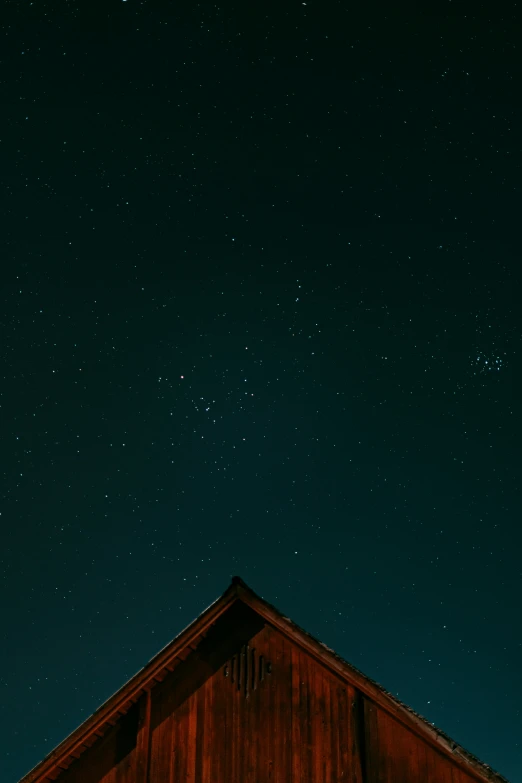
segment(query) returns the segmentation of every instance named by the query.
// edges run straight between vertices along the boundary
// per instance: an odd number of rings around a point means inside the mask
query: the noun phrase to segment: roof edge
[[[139,692],[153,687],[154,675],[179,652],[190,644],[191,639],[197,637],[225,611],[236,600],[238,589],[250,589],[239,577],[233,577],[229,586],[223,594],[217,598],[194,620],[186,626],[123,685],[107,699],[83,722],[78,726],[39,762],[20,779],[18,783],[33,783],[44,779],[56,769],[63,760],[79,749],[81,745],[124,707]]]
[[[74,753],[81,754],[90,738],[127,707],[146,690],[152,689],[156,683],[155,676],[175,657],[214,622],[238,599],[245,603],[268,623],[284,634],[343,680],[349,682],[369,698],[465,771],[483,783],[510,783],[506,779],[399,700],[377,683],[284,615],[275,607],[254,591],[241,577],[234,575],[227,589],[111,696],[86,720],[72,732],[41,761],[20,779],[19,783],[42,783],[49,778],[64,761]]]
[[[355,687],[408,728],[460,766],[466,773],[489,783],[510,783],[507,779],[472,754],[435,726],[398,699],[380,685],[288,618],[284,616],[278,609],[256,593],[239,577],[234,577],[233,582],[237,588],[237,595],[268,622],[301,646],[310,654],[344,680],[348,679]]]

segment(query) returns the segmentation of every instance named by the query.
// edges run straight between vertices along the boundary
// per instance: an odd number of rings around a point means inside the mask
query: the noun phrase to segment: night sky
[[[225,590],[236,573],[260,595],[513,782],[522,781],[521,387],[520,249],[522,28],[511,4],[440,2],[433,14],[427,6],[289,0],[276,2],[35,1],[5,3],[1,24],[0,503],[1,516],[0,781],[16,782]]]

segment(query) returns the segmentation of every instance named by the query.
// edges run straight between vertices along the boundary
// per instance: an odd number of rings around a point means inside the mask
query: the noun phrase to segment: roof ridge
[[[189,646],[193,649],[214,623],[238,601],[248,606],[264,620],[303,648],[337,676],[349,682],[364,695],[450,758],[478,778],[496,783],[509,783],[506,778],[476,757],[423,717],[307,631],[302,628],[256,592],[239,575],[233,575],[227,589],[181,631],[137,672],[18,782],[21,783],[45,783],[57,776],[53,773],[59,766],[65,768],[87,748],[86,742],[92,735],[101,736],[114,717],[125,713],[140,694],[150,689],[176,667],[175,661]]]

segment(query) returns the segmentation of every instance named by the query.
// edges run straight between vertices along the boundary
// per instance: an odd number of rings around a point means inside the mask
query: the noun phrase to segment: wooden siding
[[[188,658],[149,692],[113,727],[56,779],[61,783],[270,783],[443,783],[477,783],[448,758],[331,671],[280,632],[247,612],[240,620],[230,611]]]

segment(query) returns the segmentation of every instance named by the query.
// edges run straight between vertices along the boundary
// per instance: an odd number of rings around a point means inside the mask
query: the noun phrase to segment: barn
[[[237,576],[224,593],[103,705],[22,779],[21,783],[233,783],[450,783],[507,783],[506,780],[287,618],[253,591]]]

